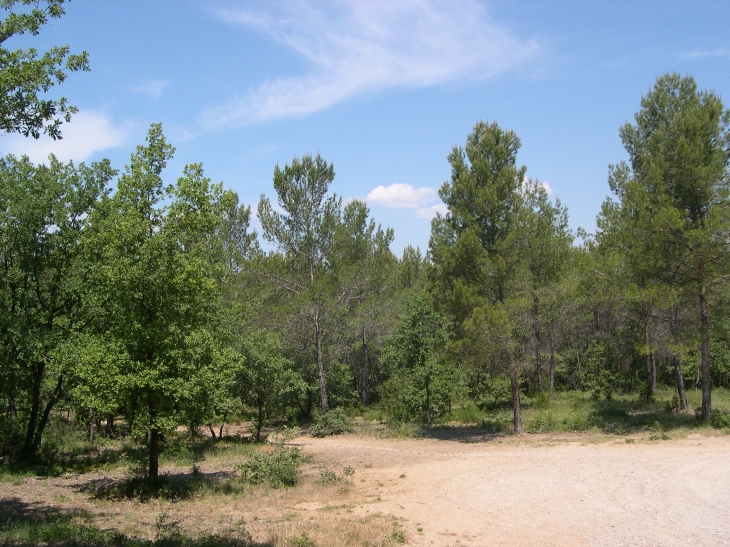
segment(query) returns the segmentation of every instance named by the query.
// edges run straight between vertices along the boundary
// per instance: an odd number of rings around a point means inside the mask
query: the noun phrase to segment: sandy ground
[[[435,440],[398,440],[370,439],[356,436],[301,440],[306,451],[353,466],[366,484],[377,481],[384,486],[363,493],[382,498],[379,503],[356,506],[355,515],[376,509],[403,518],[410,544],[419,545],[515,546],[519,545],[662,546],[709,546],[730,545],[730,437],[703,437],[696,435],[686,439],[628,444],[624,441],[607,443],[553,442],[546,436],[543,442],[507,443],[465,443]]]
[[[573,546],[709,546],[730,545],[730,436],[691,435],[687,439],[626,443],[624,438],[594,444],[579,436],[530,435],[520,440],[510,436],[476,443],[473,438],[438,439],[382,439],[366,436],[346,435],[322,439],[303,436],[294,440],[315,463],[309,465],[309,481],[295,489],[263,492],[254,496],[205,498],[176,503],[154,501],[144,504],[135,501],[105,502],[91,499],[82,485],[95,480],[109,480],[107,475],[91,475],[53,479],[27,479],[21,484],[0,484],[0,508],[22,503],[39,507],[55,506],[67,511],[76,508],[93,514],[98,524],[130,533],[151,530],[158,515],[164,512],[183,523],[185,528],[217,533],[242,520],[257,539],[283,545],[304,530],[320,538],[316,545],[363,545],[366,540],[388,537],[394,520],[405,533],[408,545],[429,546]],[[348,465],[355,470],[351,488],[322,488],[313,481],[321,465],[337,471]],[[203,465],[203,473],[221,473],[227,471]]]

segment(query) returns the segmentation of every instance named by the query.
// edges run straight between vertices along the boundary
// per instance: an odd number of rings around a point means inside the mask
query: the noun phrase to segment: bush
[[[340,434],[351,431],[350,421],[344,409],[340,408],[336,408],[328,412],[319,414],[315,416],[314,421],[310,429],[311,435],[315,437],[322,437]]]
[[[730,413],[725,413],[721,411],[717,410],[713,410],[711,420],[711,425],[715,428],[721,429],[726,428],[730,428]]]
[[[533,399],[533,406],[538,409],[545,409],[549,407],[550,403],[550,396],[549,392],[544,391],[537,394]]]
[[[278,445],[274,451],[255,454],[245,463],[238,467],[243,480],[252,484],[267,484],[273,488],[288,487],[297,485],[301,474],[299,470],[302,460],[300,451],[296,448],[290,448]]]

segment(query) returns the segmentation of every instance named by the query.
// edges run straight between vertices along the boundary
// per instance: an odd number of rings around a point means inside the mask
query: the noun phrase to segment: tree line
[[[262,196],[257,209],[261,235],[251,229],[251,211],[234,192],[206,178],[201,164],[188,164],[176,182],[165,185],[162,173],[175,152],[156,123],[120,172],[107,159],[90,165],[59,162],[53,155],[42,165],[11,156],[0,159],[0,383],[2,414],[0,449],[5,460],[34,460],[50,420],[62,407],[87,427],[90,442],[101,427],[108,435],[120,428],[149,447],[148,475],[157,478],[160,445],[167,433],[183,425],[220,439],[229,420],[250,419],[255,440],[261,440],[263,426],[276,420],[306,420],[335,408],[362,409],[375,404],[390,421],[433,424],[467,401],[483,408],[512,407],[514,432],[522,433],[521,399],[556,390],[584,390],[599,398],[634,391],[651,400],[660,385],[674,386],[676,411],[688,411],[686,390],[690,385],[702,390],[701,420],[712,419],[712,386],[730,385],[730,325],[728,285],[730,114],[715,93],[699,90],[693,78],[668,73],[643,97],[634,121],[619,129],[629,160],[609,167],[610,197],[603,204],[594,234],[569,229],[567,208],[516,162],[521,140],[494,122],[478,121],[464,143],[447,154],[452,176],[438,190],[448,212],[433,219],[427,252],[408,246],[399,258],[392,251],[393,231],[376,223],[363,200],[344,201],[332,191],[335,167],[319,156],[305,155],[274,169],[272,197]],[[65,71],[87,70],[86,55],[72,56],[63,47],[42,57],[3,50],[3,75],[47,74],[8,96],[0,116],[5,131],[61,138],[59,113],[67,117],[75,111],[64,100],[43,102],[34,92],[64,80]],[[64,13],[59,0],[4,21],[5,36],[31,31]]]

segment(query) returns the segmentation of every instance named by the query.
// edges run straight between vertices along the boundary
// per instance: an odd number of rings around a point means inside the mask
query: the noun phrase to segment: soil
[[[691,436],[681,440],[628,443],[624,440],[595,444],[544,437],[540,440],[475,443],[435,440],[388,440],[348,437],[303,440],[305,450],[358,469],[357,477],[366,480],[362,488],[367,498],[380,497],[381,502],[357,506],[355,515],[374,508],[405,520],[412,545],[472,545],[515,546],[519,545],[662,546],[707,546],[730,545],[730,437]]]
[[[307,466],[303,485],[287,490],[260,490],[241,497],[212,495],[180,502],[99,501],[91,499],[84,485],[120,477],[109,473],[50,479],[27,478],[20,484],[0,484],[0,507],[53,507],[67,511],[86,511],[100,527],[152,536],[156,520],[164,512],[187,530],[217,534],[242,521],[255,539],[281,546],[304,531],[319,545],[347,545],[380,544],[383,538],[393,544],[392,530],[402,530],[410,546],[522,546],[527,545],[554,546],[707,546],[730,545],[730,436],[691,435],[683,439],[626,442],[625,436],[601,442],[587,442],[587,437],[546,435],[484,438],[458,434],[426,439],[384,439],[360,434],[317,439],[304,435],[292,441],[315,461]],[[323,465],[341,475],[344,467],[354,468],[350,486],[319,487],[315,479]],[[203,474],[228,473],[232,470],[204,464],[200,467]]]

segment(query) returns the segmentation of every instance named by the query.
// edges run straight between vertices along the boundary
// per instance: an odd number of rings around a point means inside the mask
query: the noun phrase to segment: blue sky
[[[693,75],[702,89],[714,89],[730,106],[730,1],[584,1],[378,0],[308,1],[74,0],[67,5],[67,15],[37,36],[12,39],[6,46],[45,48],[67,42],[75,52],[88,50],[92,72],[72,75],[51,93],[65,96],[81,110],[64,129],[64,141],[32,140],[13,135],[0,136],[1,153],[27,154],[40,163],[51,151],[63,160],[92,161],[108,156],[117,168],[122,168],[152,122],[161,122],[177,152],[165,175],[172,182],[187,163],[203,162],[207,176],[235,190],[254,210],[262,193],[275,198],[271,181],[275,164],[284,165],[296,155],[319,153],[334,165],[337,174],[332,190],[345,198],[366,198],[376,221],[395,229],[394,252],[411,243],[427,250],[431,216],[443,208],[435,192],[451,173],[446,157],[453,145],[462,145],[477,120],[495,121],[518,134],[523,144],[517,160],[528,167],[528,177],[542,181],[568,207],[572,226],[595,230],[595,216],[608,193],[607,166],[627,158],[618,136],[619,126],[632,119],[642,97],[660,74],[670,71]]]

